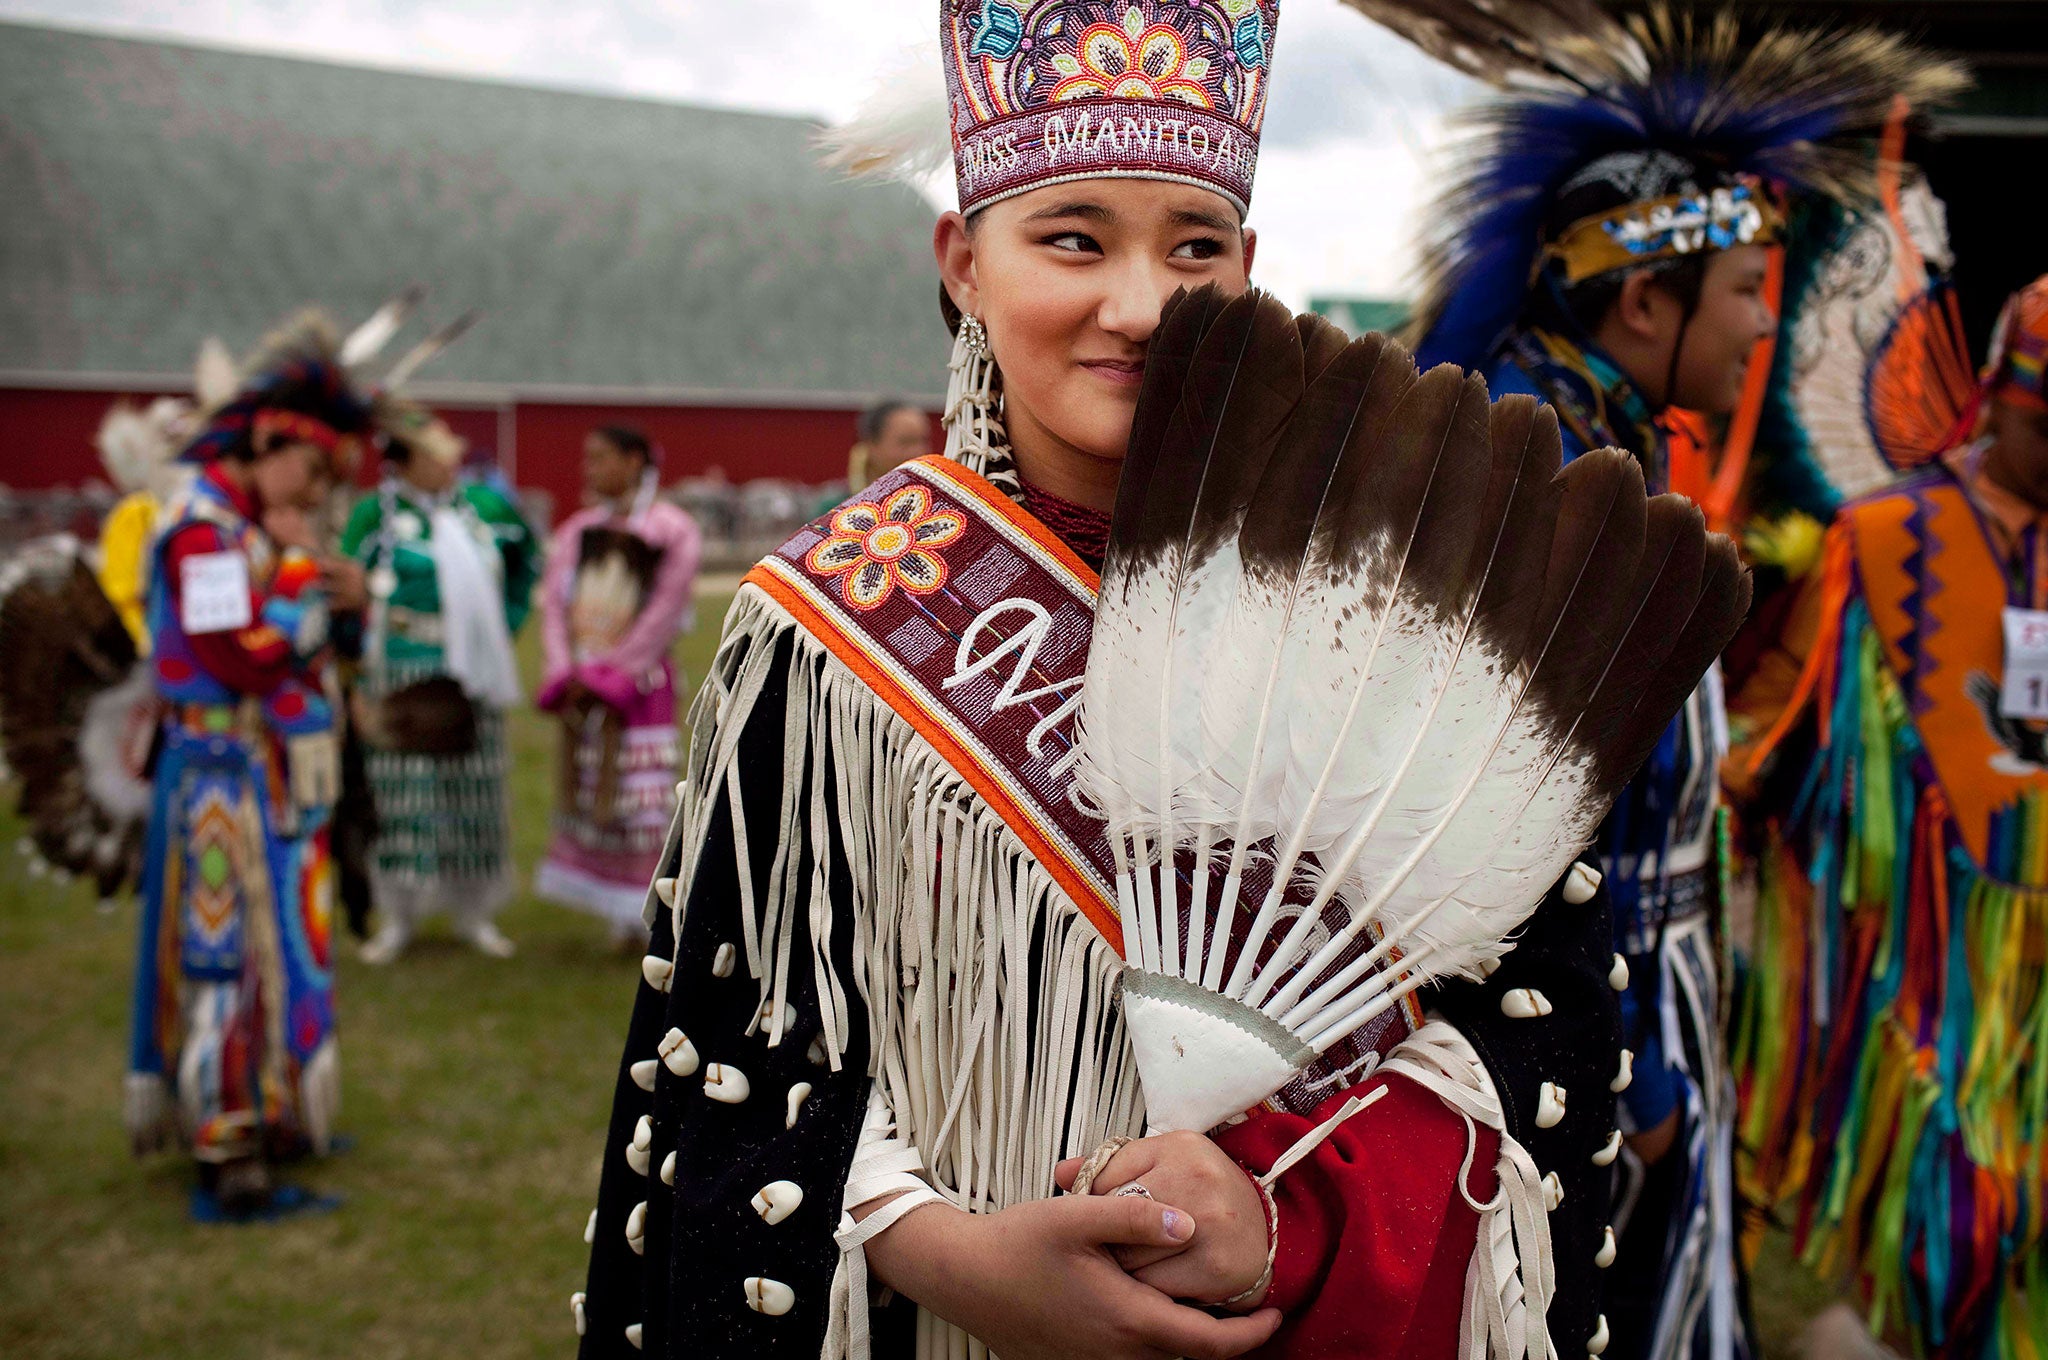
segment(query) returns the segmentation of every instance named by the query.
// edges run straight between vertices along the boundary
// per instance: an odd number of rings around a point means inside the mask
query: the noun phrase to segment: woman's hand
[[[1194,1219],[1178,1209],[1138,1197],[1063,1197],[1020,1204],[991,1215],[970,1214],[939,1204],[918,1208],[865,1244],[870,1268],[877,1278],[983,1341],[1004,1360],[1226,1360],[1265,1344],[1281,1321],[1276,1310],[1219,1320],[1129,1276],[1112,1253],[1120,1249],[1177,1252],[1199,1235]]]
[[[368,603],[366,575],[360,564],[351,559],[338,557],[323,557],[320,564],[321,580],[333,608],[345,611],[362,610]]]
[[[1148,1243],[1119,1248],[1117,1258],[1136,1279],[1174,1298],[1219,1305],[1257,1284],[1265,1271],[1269,1245],[1269,1230],[1264,1203],[1246,1172],[1211,1140],[1200,1134],[1176,1132],[1135,1141],[1116,1154],[1093,1181],[1093,1195],[1103,1195],[1132,1182],[1142,1183],[1156,1201],[1181,1208],[1203,1226],[1198,1237],[1164,1246]],[[1072,1186],[1082,1159],[1069,1159],[1055,1169],[1056,1180],[1063,1189]]]

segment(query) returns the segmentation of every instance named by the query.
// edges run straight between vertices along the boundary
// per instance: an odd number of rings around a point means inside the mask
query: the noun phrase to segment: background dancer
[[[584,477],[589,506],[563,521],[552,537],[541,603],[545,669],[535,704],[561,719],[562,737],[553,841],[535,879],[535,893],[591,912],[610,924],[615,939],[641,953],[647,937],[642,911],[674,807],[679,754],[673,645],[693,624],[692,598],[702,536],[691,516],[659,495],[659,453],[638,429],[612,425],[591,432],[585,440]]]
[[[2038,830],[2048,798],[2040,651],[2048,592],[2041,542],[2048,529],[2048,276],[2008,302],[1985,373],[1980,410],[1940,458],[1844,508],[1781,643],[1788,663],[1760,673],[1734,705],[1747,742],[1736,758],[1761,843],[1757,964],[1774,982],[1751,995],[1739,1033],[1748,1087],[1744,1129],[1768,1203],[1792,1213],[1808,1260],[1852,1278],[1875,1331],[1903,1346],[1955,1357],[2030,1356],[2048,1330],[2048,1288],[2036,1215],[2044,1189],[2039,1150],[2048,1119],[2040,893],[2048,881]],[[1788,696],[1772,672],[1797,674]]]
[[[512,891],[503,711],[522,697],[511,640],[527,615],[541,557],[540,545],[513,502],[488,484],[459,477],[464,444],[444,423],[423,409],[402,404],[389,423],[380,488],[357,505],[342,538],[342,550],[367,568],[370,593],[363,666],[368,771],[379,821],[371,877],[380,926],[361,954],[370,963],[388,963],[404,950],[420,921],[445,910],[459,936],[485,954],[508,957],[514,948],[493,921]]]
[[[1560,54],[1561,67],[1529,69],[1554,90],[1506,98],[1477,112],[1465,157],[1429,219],[1426,292],[1416,321],[1420,357],[1486,367],[1494,391],[1533,393],[1559,413],[1568,455],[1607,444],[1636,453],[1653,488],[1672,486],[1667,411],[1727,415],[1743,400],[1750,354],[1777,326],[1766,296],[1785,194],[1873,202],[1870,166],[1845,148],[1883,127],[1897,94],[1919,102],[1955,88],[1955,72],[1875,33],[1742,32],[1732,13],[1697,18],[1658,7],[1624,24],[1583,6],[1571,33],[1540,5],[1462,9],[1465,49],[1421,23],[1436,7],[1360,4],[1436,52],[1498,79],[1505,53]],[[1607,1285],[1618,1356],[1745,1355],[1752,1346],[1739,1264],[1733,1138],[1736,1099],[1722,1039],[1724,933],[1717,767],[1727,741],[1719,674],[1712,672],[1629,790],[1617,802],[1598,843],[1625,978],[1624,1040],[1634,1053],[1634,1079],[1618,1105],[1627,1143],[1613,1215],[1622,1250]]]
[[[931,452],[931,422],[924,410],[909,402],[885,399],[874,403],[861,412],[856,425],[857,441],[848,454],[848,490],[856,492],[896,466]]]
[[[302,517],[350,467],[371,423],[369,403],[350,385],[329,329],[316,316],[269,341],[233,400],[206,415],[184,458],[199,465],[198,477],[166,510],[150,587],[151,667],[167,707],[147,844],[127,1110],[129,1133],[139,1151],[177,1139],[189,1146],[201,1169],[196,1214],[237,1217],[305,1206],[305,1197],[273,1185],[275,1159],[327,1148],[339,1099],[332,992],[329,812],[337,784],[335,722],[325,691],[327,609],[361,605],[363,577],[353,563],[317,560]]]

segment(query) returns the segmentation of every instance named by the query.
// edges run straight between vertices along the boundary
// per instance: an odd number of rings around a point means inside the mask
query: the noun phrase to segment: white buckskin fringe
[[[893,1194],[899,1198],[857,1223],[844,1211],[822,1360],[869,1360],[867,1240],[934,1199],[977,1213],[1052,1195],[1055,1162],[1088,1153],[1113,1136],[1143,1136],[1144,1104],[1115,989],[1123,962],[1008,829],[936,751],[764,593],[743,585],[728,615],[718,654],[693,706],[690,762],[667,854],[702,842],[719,788],[731,790],[745,957],[767,1003],[770,1046],[783,1042],[789,969],[807,962],[814,972],[829,1065],[839,1070],[850,1035],[845,986],[828,954],[833,909],[822,861],[800,879],[794,846],[837,838],[849,860],[855,918],[853,983],[868,1010],[871,1092],[842,1210]],[[1506,1133],[1502,1104],[1474,1050],[1454,1027],[1437,1019],[1416,1032],[1377,1068],[1421,1083],[1466,1120],[1469,1145],[1458,1188],[1481,1218],[1467,1273],[1461,1351],[1464,1360],[1557,1360],[1545,1320],[1555,1283],[1541,1177],[1528,1153]],[[783,793],[777,826],[748,826],[738,802],[737,740],[770,678],[781,635],[791,634]],[[935,1316],[919,1312],[918,1360],[986,1359],[987,1347]],[[1482,1204],[1465,1191],[1479,1124],[1499,1133],[1498,1192]],[[684,856],[671,915],[679,941],[695,858]],[[808,960],[793,958],[796,912],[807,912],[813,943]],[[753,900],[755,853],[772,856],[766,896]],[[836,813],[819,773],[830,756]],[[661,899],[648,892],[648,924]]]
[[[845,985],[829,955],[833,908],[823,861],[800,876],[796,846],[837,840],[848,857],[854,897],[854,987],[867,1007],[873,1092],[845,1208],[903,1188],[920,1166],[931,1193],[960,1209],[985,1213],[1054,1193],[1053,1166],[1114,1136],[1144,1133],[1143,1099],[1115,991],[1122,960],[1004,824],[930,745],[763,592],[743,586],[728,616],[720,649],[691,715],[696,739],[671,841],[689,849],[704,837],[718,788],[731,791],[745,958],[768,1008],[767,1042],[782,1043],[790,968],[813,969],[829,1063],[839,1069],[850,1037]],[[748,825],[738,801],[738,737],[775,667],[778,639],[791,633],[783,794],[777,826]],[[915,1205],[891,1205],[854,1228],[843,1222],[845,1256],[835,1276],[824,1360],[865,1360],[865,1239]],[[959,1330],[928,1314],[920,1317],[918,1354],[935,1358],[986,1353]],[[695,861],[685,854],[673,909],[678,939]],[[806,912],[813,943],[807,959],[792,957],[797,913]],[[752,869],[760,856],[771,856],[766,895],[753,901]],[[829,756],[835,812],[820,777]]]
[[[1527,1150],[1507,1133],[1502,1105],[1482,1062],[1463,1035],[1446,1021],[1432,1020],[1399,1046],[1378,1069],[1381,1073],[1398,1072],[1428,1089],[1464,1118],[1468,1134],[1467,1154],[1459,1175],[1459,1192],[1479,1215],[1478,1237],[1467,1270],[1460,1352],[1465,1360],[1556,1360],[1557,1354],[1547,1327],[1547,1313],[1555,1288],[1554,1262],[1540,1174]],[[1484,1124],[1500,1137],[1496,1196],[1481,1204],[1465,1188],[1476,1148],[1476,1126]]]

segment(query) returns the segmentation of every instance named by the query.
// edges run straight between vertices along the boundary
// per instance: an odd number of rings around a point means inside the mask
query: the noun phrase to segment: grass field
[[[390,969],[368,969],[344,941],[338,970],[348,1153],[301,1171],[305,1184],[345,1200],[339,1212],[253,1227],[198,1227],[186,1216],[187,1164],[173,1155],[138,1163],[128,1155],[118,1116],[136,932],[132,902],[101,914],[87,888],[32,879],[9,853],[0,858],[0,1356],[16,1360],[382,1360],[569,1356],[575,1344],[567,1296],[581,1285],[586,1252],[580,1233],[594,1196],[613,1071],[639,967],[609,950],[601,923],[521,896],[502,918],[520,953],[504,963],[479,957],[436,930]],[[545,720],[528,710],[511,721],[516,850],[523,876],[543,851],[556,743]],[[1758,1308],[1773,1355],[1791,1355],[1787,1338],[1815,1295],[1774,1243],[1760,1272]],[[691,676],[703,674],[726,598],[707,594],[679,655]],[[0,812],[0,848],[16,839],[12,817]],[[536,649],[530,629],[521,651],[531,681]]]

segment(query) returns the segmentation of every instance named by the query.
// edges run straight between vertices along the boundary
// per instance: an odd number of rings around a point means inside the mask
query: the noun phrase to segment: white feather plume
[[[918,187],[951,163],[951,123],[943,73],[937,44],[922,44],[906,52],[898,68],[886,76],[848,122],[823,129],[816,137],[821,163],[856,178],[898,180]]]

